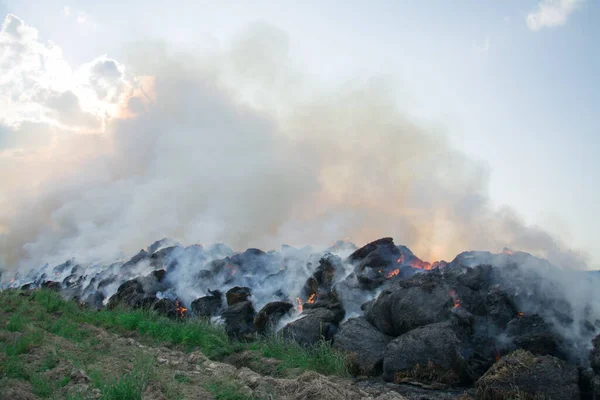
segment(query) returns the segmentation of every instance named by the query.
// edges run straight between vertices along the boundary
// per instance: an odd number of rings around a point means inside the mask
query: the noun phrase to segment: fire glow
[[[434,262],[433,264],[426,261],[422,261],[417,259],[414,259],[407,263],[411,266],[411,267],[417,269],[426,270],[428,271],[437,268],[443,267],[447,264],[444,262]],[[404,255],[401,255],[397,260],[398,265],[399,264],[403,264],[405,263],[405,259]]]
[[[186,318],[186,316],[187,308],[184,307],[180,305],[179,301],[176,300],[176,312],[178,316],[184,319]]]
[[[388,279],[398,275],[400,271],[400,269],[396,269],[390,272],[386,275],[386,279],[387,277]]]
[[[309,298],[307,301],[307,303],[312,304],[315,302],[315,298],[316,294],[314,292]]]
[[[450,292],[449,293],[454,302],[453,308],[459,308],[461,304],[461,300],[457,298],[456,297],[456,293],[454,290],[450,290]]]
[[[296,300],[298,304],[297,309],[301,314],[303,311],[303,305],[302,300],[298,297],[297,296]]]

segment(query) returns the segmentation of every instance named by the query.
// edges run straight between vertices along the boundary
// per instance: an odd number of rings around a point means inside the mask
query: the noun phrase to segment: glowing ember
[[[443,261],[438,263],[437,261],[432,264],[428,262],[417,259],[414,259],[407,263],[412,267],[416,269],[427,270],[431,270],[431,269],[443,267],[447,265],[447,263]],[[397,264],[404,264],[406,261],[404,255],[401,255],[397,260]]]
[[[523,312],[518,312],[517,315],[518,318],[521,318],[523,316]]]
[[[15,279],[14,277],[13,277],[10,282],[13,283],[14,283]]]
[[[504,254],[510,255],[514,255],[514,252],[508,248],[506,247],[505,247],[502,252]]]
[[[301,314],[303,312],[303,308],[302,301],[298,296],[296,299],[296,300],[298,304],[297,309]]]
[[[459,308],[461,304],[461,300],[457,298],[456,297],[456,293],[454,290],[450,290],[449,295],[450,293],[450,295],[454,301],[454,308]]]
[[[382,273],[382,269],[379,269],[378,272],[381,273]]]
[[[181,318],[185,319],[186,317],[187,308],[184,307],[180,305],[179,301],[176,300],[176,312]]]
[[[430,270],[432,269],[432,265],[429,262],[417,260],[412,260],[410,263],[410,264],[413,268],[425,270]]]
[[[309,298],[307,301],[307,303],[312,304],[315,302],[315,298],[316,294],[313,293]]]
[[[398,275],[400,271],[400,269],[396,269],[392,271],[386,275],[386,279],[387,277],[388,279]]]

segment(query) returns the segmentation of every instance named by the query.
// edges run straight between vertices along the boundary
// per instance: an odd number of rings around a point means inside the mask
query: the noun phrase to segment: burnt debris
[[[359,248],[348,241],[339,241],[324,250],[284,246],[278,251],[251,249],[238,253],[223,245],[185,247],[167,238],[156,242],[130,259],[106,265],[80,265],[74,259],[54,267],[45,266],[22,277],[3,278],[3,288],[46,288],[59,291],[66,297],[96,309],[124,307],[153,310],[169,318],[184,321],[191,318],[206,318],[223,325],[233,339],[246,340],[259,335],[279,334],[302,345],[310,346],[324,340],[340,351],[347,353],[349,369],[356,375],[380,376],[387,382],[419,382],[432,384],[476,386],[479,398],[495,398],[536,390],[548,392],[548,398],[577,398],[600,393],[600,319],[594,298],[582,296],[573,302],[560,280],[567,273],[587,284],[581,291],[592,290],[600,278],[593,274],[564,270],[526,253],[505,250],[498,254],[486,252],[464,252],[450,262],[429,262],[419,259],[405,246],[395,244],[392,238],[382,238]],[[507,382],[501,374],[508,370],[515,382]],[[523,364],[538,375],[530,377]]]

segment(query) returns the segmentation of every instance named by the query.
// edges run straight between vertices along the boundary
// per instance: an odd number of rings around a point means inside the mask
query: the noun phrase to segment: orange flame
[[[388,279],[398,275],[400,271],[400,269],[396,269],[392,271],[386,275],[386,279],[387,277]]]
[[[523,312],[518,312],[517,315],[518,318],[521,318],[523,316]]]
[[[10,282],[13,283],[14,283],[15,279],[14,277],[13,277]]]
[[[186,318],[186,316],[187,308],[181,306],[178,300],[176,300],[176,311],[179,316],[184,319]]]
[[[450,295],[454,301],[454,308],[459,308],[461,304],[461,300],[457,298],[456,297],[456,293],[454,290],[450,290],[449,295],[450,293]]]
[[[296,300],[298,303],[297,309],[301,314],[303,311],[303,309],[302,300],[298,297],[297,296]]]
[[[315,298],[316,294],[314,292],[309,298],[307,301],[307,303],[312,304],[315,302]]]

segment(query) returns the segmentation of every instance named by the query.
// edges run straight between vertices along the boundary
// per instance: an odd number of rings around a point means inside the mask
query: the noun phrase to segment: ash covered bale
[[[225,328],[227,333],[230,337],[234,337],[240,339],[246,338],[255,332],[254,321],[255,309],[250,301],[242,301],[226,308],[221,315],[225,322]]]
[[[334,335],[337,331],[339,322],[343,319],[344,315],[343,308],[332,306],[305,309],[302,317],[290,323],[283,328],[282,332],[284,338],[293,340],[302,345],[313,345],[322,340],[331,341]]]
[[[275,301],[267,304],[254,316],[254,324],[257,330],[262,333],[268,332],[272,332],[281,318],[289,313],[294,306],[290,303],[285,301]]]
[[[333,347],[348,353],[349,367],[356,375],[376,376],[381,373],[385,350],[388,344],[393,338],[383,334],[362,317],[357,318],[352,318],[341,324],[339,330],[335,335],[333,341]]]
[[[436,382],[453,385],[459,384],[464,381],[467,367],[465,360],[461,354],[465,345],[459,338],[452,324],[448,322],[440,322],[420,327],[403,334],[390,342],[385,351],[383,366],[383,380],[399,382],[405,379],[426,382]]]
[[[121,271],[126,274],[131,272],[136,265],[141,262],[149,259],[150,255],[149,253],[144,250],[141,250],[141,251],[131,258],[131,259],[121,266]]]
[[[477,392],[476,399],[481,400],[528,399],[534,400],[538,399],[553,400],[580,400],[579,377],[577,368],[551,356],[537,356],[527,351],[520,349],[503,357],[490,368],[476,383]]]
[[[201,297],[195,300],[191,304],[191,311],[196,317],[207,318],[217,315],[222,307],[222,294],[219,290],[211,291],[209,289],[209,295]]]
[[[226,291],[226,297],[228,306],[234,305],[238,303],[246,301],[251,295],[251,288],[245,287],[236,286]]]

